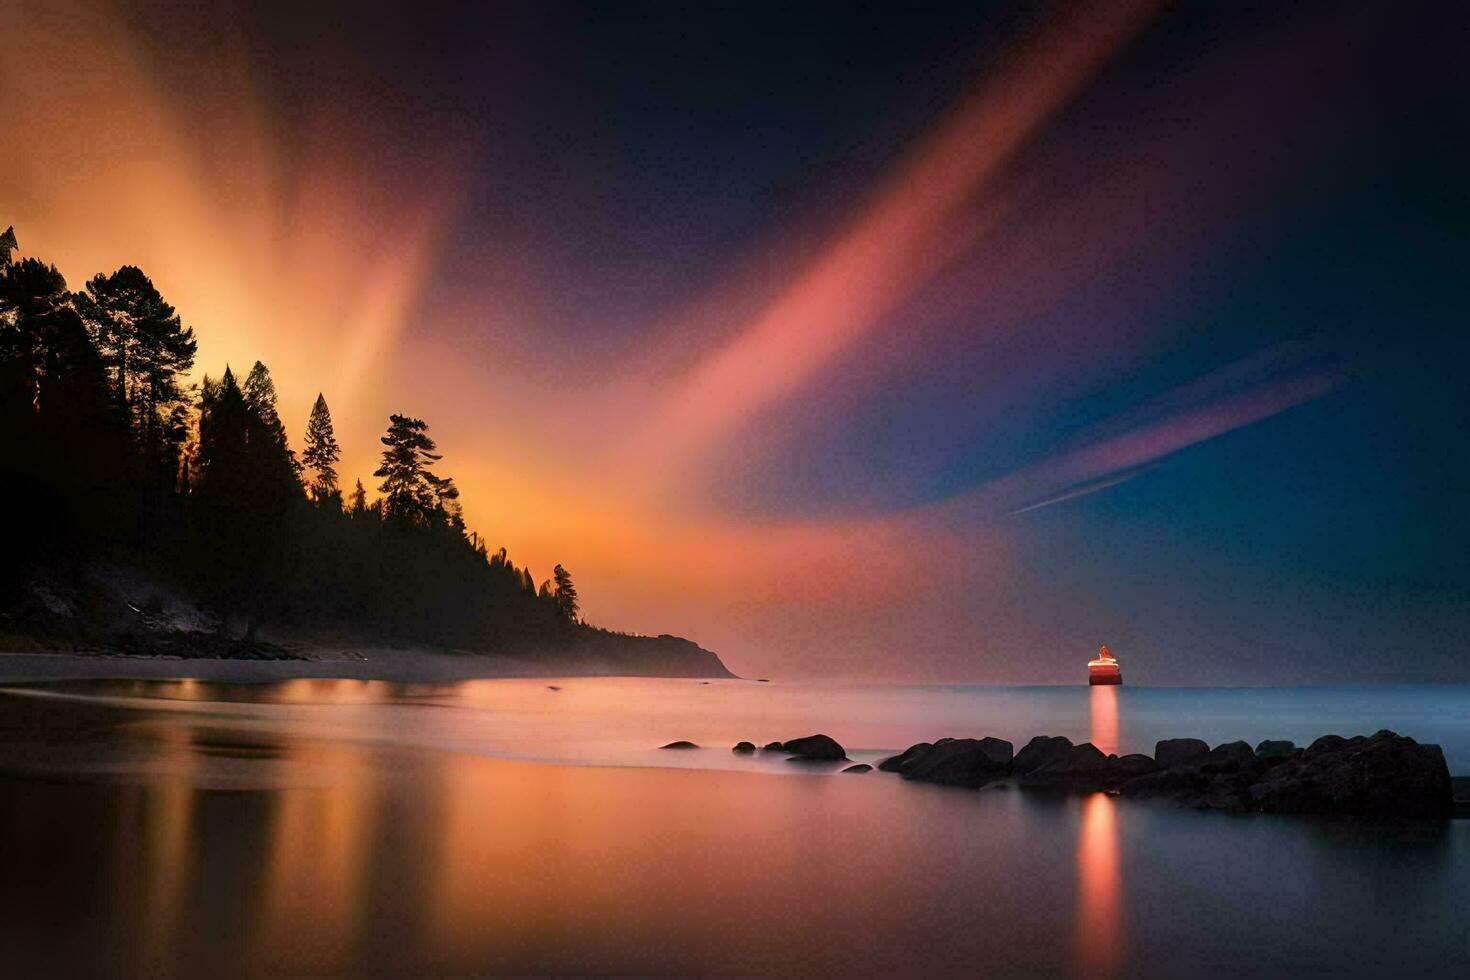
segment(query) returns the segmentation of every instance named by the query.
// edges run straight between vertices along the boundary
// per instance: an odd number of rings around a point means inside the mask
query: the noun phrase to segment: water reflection
[[[1118,688],[1110,685],[1090,686],[1090,741],[1105,754],[1118,754]]]
[[[1125,924],[1119,909],[1121,882],[1116,802],[1106,794],[1096,793],[1083,799],[1077,851],[1077,881],[1078,889],[1076,939],[1080,974],[1088,976],[1114,976],[1121,966],[1122,934]]]
[[[299,685],[292,697],[348,699],[328,706],[291,704],[290,723],[219,711],[115,713],[115,725],[91,741],[50,746],[48,778],[36,779],[23,768],[39,749],[0,741],[0,941],[9,974],[123,976],[412,973],[966,973],[980,963],[1000,975],[1238,975],[1259,972],[1262,955],[1281,972],[1424,972],[1470,958],[1470,939],[1459,923],[1470,900],[1470,823],[1446,824],[1428,841],[1373,827],[1334,828],[1284,819],[1230,819],[1114,800],[928,786],[881,775],[773,778],[748,773],[529,764],[326,735],[364,718],[358,687]],[[1099,687],[1073,732],[1115,749],[1121,692]],[[80,712],[101,726],[95,706],[0,695],[0,719],[28,710]],[[460,708],[412,706],[376,720],[399,726],[463,717]],[[1395,894],[1395,917],[1382,917],[1379,894]],[[525,686],[517,697],[559,699]]]
[[[325,742],[293,742],[287,757],[291,763],[324,774],[330,780],[325,792],[316,786],[292,787],[275,794],[264,879],[257,915],[262,923],[266,948],[304,970],[333,970],[353,961],[369,894],[366,877],[370,868],[382,787],[364,750],[354,745]],[[310,945],[293,944],[303,920],[313,923]]]
[[[1077,852],[1077,896],[1076,947],[1080,975],[1106,977],[1116,975],[1121,968],[1123,931],[1126,924],[1119,907],[1122,888],[1116,801],[1105,793],[1095,793],[1082,800]],[[1118,689],[1113,686],[1092,686],[1090,690],[1090,740],[1102,752],[1115,755],[1118,750]]]

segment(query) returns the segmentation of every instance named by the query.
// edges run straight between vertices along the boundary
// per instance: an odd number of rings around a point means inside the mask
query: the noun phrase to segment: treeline
[[[453,479],[435,473],[441,457],[424,421],[404,415],[390,416],[375,477],[379,497],[370,501],[360,478],[344,497],[336,468],[341,456],[326,399],[317,396],[298,455],[290,445],[269,371],[258,361],[241,380],[231,369],[189,385],[198,345],[194,334],[141,270],[130,265],[92,278],[74,293],[55,267],[35,258],[12,258],[18,248],[13,229],[0,236],[0,480],[8,497],[0,606],[23,594],[32,570],[119,556],[144,557],[196,598],[252,636],[260,622],[368,631],[398,640],[489,648],[529,648],[567,638],[580,629],[578,596],[570,575],[561,565],[538,587],[531,573],[467,532]]]

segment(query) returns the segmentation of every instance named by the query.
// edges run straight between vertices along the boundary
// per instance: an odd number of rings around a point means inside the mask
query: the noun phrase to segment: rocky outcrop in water
[[[1059,736],[1035,736],[1015,757],[1012,764],[1012,772],[1018,775],[1027,774],[1065,757],[1074,748],[1069,739]]]
[[[1160,766],[1167,769],[1202,763],[1210,752],[1210,746],[1202,740],[1193,738],[1180,738],[1160,740],[1156,745],[1154,759]]]
[[[756,752],[756,747],[752,742],[746,741],[740,741],[732,749],[733,752],[743,754]]]
[[[686,750],[698,748],[698,745],[688,740],[679,740],[660,746],[661,749],[674,750]]]
[[[899,772],[905,779],[976,788],[1005,777],[1009,772],[1014,749],[1010,742],[988,737],[981,739],[943,739],[923,750],[915,752],[916,747],[910,748],[911,758]]]
[[[1113,792],[1130,798],[1158,800],[1179,806],[1242,812],[1339,815],[1361,817],[1449,817],[1455,812],[1454,790],[1441,750],[1386,730],[1369,737],[1322,736],[1305,751],[1286,741],[1264,741],[1254,749],[1240,740],[1212,748],[1199,739],[1172,739],[1158,742],[1154,754],[1107,755],[1090,743],[1075,745],[1061,736],[1037,736],[1012,758],[1010,743],[997,739],[941,739],[933,743],[919,743],[879,764],[879,770],[899,773],[904,779],[975,788],[1008,778],[1023,786],[1079,792]]]
[[[906,767],[933,747],[933,743],[923,742],[910,747],[900,754],[886,758],[880,762],[878,767],[880,771],[889,772],[903,772]]]
[[[832,738],[823,734],[815,734],[802,738],[794,739],[781,743],[781,749],[791,754],[791,761],[844,761],[847,757],[844,748]]]

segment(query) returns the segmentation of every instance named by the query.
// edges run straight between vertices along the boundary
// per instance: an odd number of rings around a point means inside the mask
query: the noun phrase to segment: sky
[[[341,474],[369,486],[389,412],[425,418],[461,491],[469,526],[543,579],[557,561],[573,571],[590,621],[621,630],[688,635],[744,676],[933,682],[1074,683],[1101,642],[1118,656],[1129,684],[1256,684],[1470,680],[1470,470],[1467,302],[1470,289],[1470,72],[1462,55],[1470,17],[1456,4],[1165,5],[1135,0],[1088,4],[669,4],[79,3],[21,0],[0,9],[0,226],[14,224],[22,252],[56,262],[73,287],[125,263],[140,265],[199,335],[199,373],[269,365],[296,444],[318,390],[327,396],[344,450]]]

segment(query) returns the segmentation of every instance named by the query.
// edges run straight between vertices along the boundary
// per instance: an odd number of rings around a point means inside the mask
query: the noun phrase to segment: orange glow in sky
[[[1319,376],[1137,419],[1092,441],[954,497],[882,513],[760,518],[728,512],[706,499],[711,463],[762,443],[763,411],[824,382],[821,369],[850,354],[858,337],[880,329],[900,331],[892,315],[960,257],[984,251],[995,220],[1013,206],[1006,180],[1029,144],[1151,17],[1157,3],[1130,0],[1068,8],[1008,53],[901,158],[868,198],[831,222],[831,241],[774,288],[730,282],[700,312],[742,311],[691,347],[690,334],[658,330],[657,345],[605,365],[572,363],[579,377],[602,374],[602,383],[551,389],[498,356],[495,338],[508,326],[497,296],[486,292],[460,311],[469,328],[465,348],[411,344],[444,242],[453,235],[471,144],[432,138],[388,114],[368,117],[326,94],[288,121],[277,117],[246,44],[227,35],[211,50],[162,53],[97,5],[10,11],[0,82],[6,113],[0,132],[0,226],[14,223],[24,253],[56,262],[72,287],[125,263],[140,265],[199,335],[198,372],[245,371],[257,357],[272,368],[286,424],[297,444],[315,394],[325,392],[345,455],[339,468],[347,489],[359,477],[373,495],[379,436],[390,411],[425,417],[461,490],[468,525],[542,578],[560,561],[576,574],[589,620],[633,632],[680,632],[721,653],[735,670],[752,674],[879,670],[865,653],[902,643],[963,650],[984,677],[1014,615],[1007,567],[1016,547],[1006,513],[1091,491],[1182,447],[1297,404],[1331,386]]]

